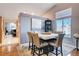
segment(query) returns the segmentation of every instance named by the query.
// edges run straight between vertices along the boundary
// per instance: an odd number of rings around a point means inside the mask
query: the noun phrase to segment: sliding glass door
[[[62,20],[60,19],[61,20],[56,20],[56,31],[59,32],[60,30],[60,33],[63,29],[62,28]]]
[[[63,20],[63,32],[66,34],[65,37],[69,37],[70,39],[71,35],[71,18],[66,18],[64,19]]]
[[[66,37],[70,38],[71,36],[71,18],[62,18],[64,19],[60,19],[56,20],[56,31],[61,31],[59,32],[63,31],[61,32],[65,33],[65,37]]]

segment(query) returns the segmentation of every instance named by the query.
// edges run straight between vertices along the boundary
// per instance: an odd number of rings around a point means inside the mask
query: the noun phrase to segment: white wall
[[[31,18],[26,16],[21,15],[19,16],[20,24],[20,43],[22,44],[28,42],[28,37],[27,32],[30,31],[31,31]]]

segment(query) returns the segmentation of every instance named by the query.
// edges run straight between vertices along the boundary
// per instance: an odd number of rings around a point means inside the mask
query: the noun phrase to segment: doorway
[[[16,23],[14,22],[6,22],[5,20],[4,25],[4,32],[5,34],[3,42],[2,40],[2,45],[15,44],[19,43],[19,40],[16,36]]]
[[[11,36],[16,37],[16,24],[14,23],[6,23],[5,28],[5,35],[13,35]]]

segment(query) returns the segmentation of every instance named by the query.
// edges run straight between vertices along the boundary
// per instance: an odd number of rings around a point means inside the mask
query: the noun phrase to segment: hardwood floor
[[[79,51],[76,50],[78,49],[74,49],[70,54],[67,55],[70,56],[79,56]]]
[[[19,44],[10,44],[10,45],[5,45],[0,47],[0,56],[31,56],[31,51],[26,49],[26,51],[25,50],[21,50],[20,52],[19,49],[16,48],[19,46]],[[70,52],[70,54],[67,55],[67,56],[79,56],[79,51],[77,51],[75,48],[72,52]],[[18,51],[19,51],[19,52]],[[23,53],[24,52],[24,53]]]
[[[0,56],[18,56],[19,55],[17,49],[18,44],[12,44],[14,45],[9,45],[1,46],[0,49]]]

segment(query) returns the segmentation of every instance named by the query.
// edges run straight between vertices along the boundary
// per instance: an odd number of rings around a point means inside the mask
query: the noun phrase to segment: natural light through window
[[[56,13],[56,31],[61,31],[66,34],[65,37],[71,37],[71,22],[72,10],[73,9],[69,8],[68,9],[60,11]]]
[[[37,32],[41,31],[41,28],[42,20],[37,18],[32,18],[32,31],[36,32],[37,30]]]

